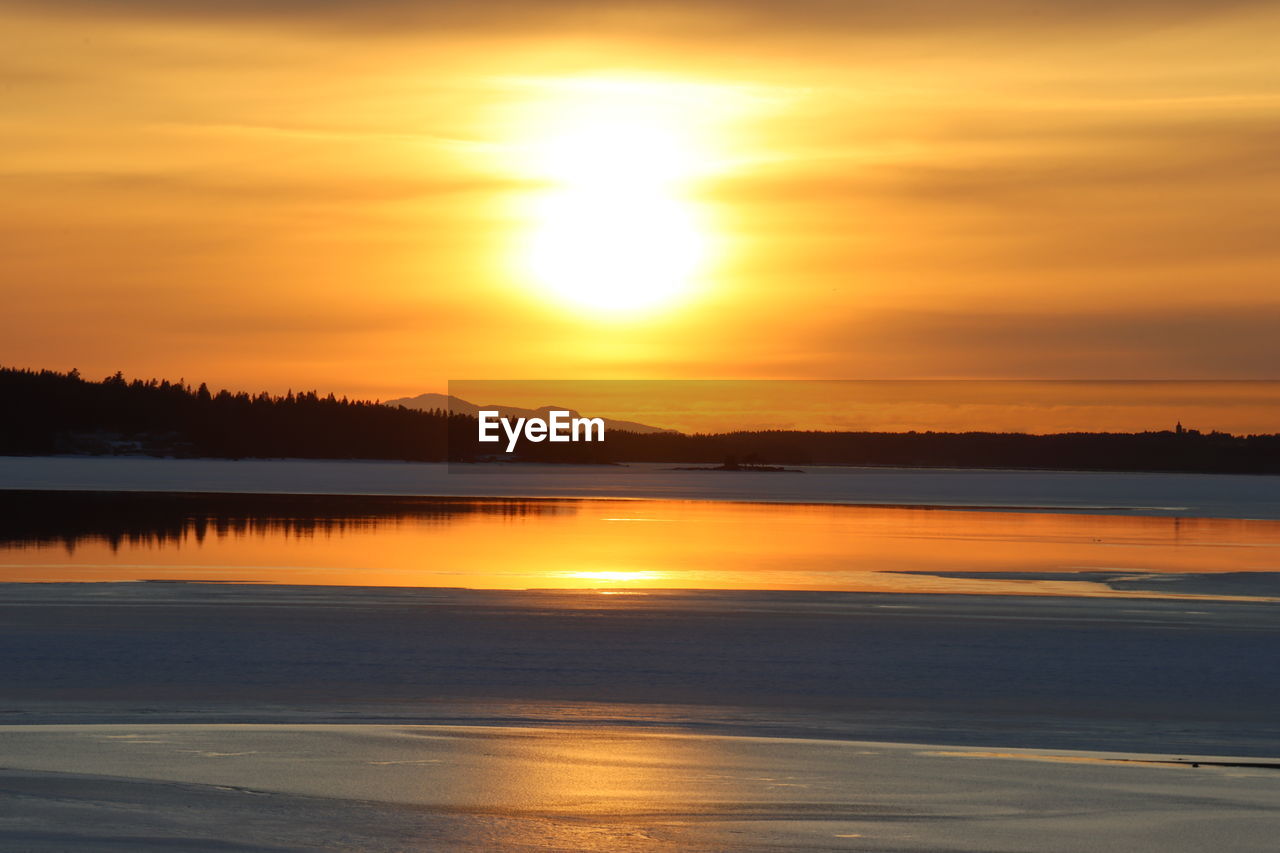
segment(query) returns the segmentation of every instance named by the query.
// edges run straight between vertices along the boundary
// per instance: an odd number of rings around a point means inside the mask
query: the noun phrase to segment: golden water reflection
[[[53,503],[26,509],[30,518],[14,520],[23,510],[7,507],[8,524],[0,525],[0,581],[112,581],[161,579],[340,585],[462,587],[480,589],[568,588],[613,590],[724,589],[1158,595],[1159,589],[1115,591],[1094,574],[1133,576],[1280,571],[1280,522],[834,506],[810,506],[668,501],[512,500],[454,500],[240,496],[171,498],[151,496],[132,509],[117,496],[97,509],[82,496],[61,519]],[[932,572],[1020,573],[1018,577],[937,577]]]

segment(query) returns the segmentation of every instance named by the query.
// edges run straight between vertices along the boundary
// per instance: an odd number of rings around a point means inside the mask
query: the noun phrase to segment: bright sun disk
[[[675,115],[656,109],[624,104],[592,104],[552,125],[540,143],[534,146],[533,168],[546,185],[532,200],[524,266],[537,285],[560,301],[588,311],[611,313],[651,309],[670,304],[689,291],[707,256],[707,237],[696,204],[688,198],[688,186],[704,158]]]

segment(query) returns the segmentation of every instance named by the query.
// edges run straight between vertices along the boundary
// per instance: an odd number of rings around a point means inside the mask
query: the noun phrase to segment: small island
[[[749,463],[739,463],[735,456],[729,455],[721,465],[713,467],[698,466],[688,467],[677,467],[669,470],[686,471],[734,471],[780,473],[804,473],[803,470],[783,467]]]

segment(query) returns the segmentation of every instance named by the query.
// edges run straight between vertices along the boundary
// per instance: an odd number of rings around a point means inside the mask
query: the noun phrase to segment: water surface
[[[9,492],[0,497],[0,582],[168,580],[296,584],[514,589],[596,589],[615,592],[651,589],[792,590],[1125,596],[1186,595],[1271,596],[1280,567],[1280,521],[658,500],[436,499],[398,497]]]

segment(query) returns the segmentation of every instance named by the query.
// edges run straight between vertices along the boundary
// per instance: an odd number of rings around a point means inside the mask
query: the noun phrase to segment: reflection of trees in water
[[[102,492],[0,491],[0,546],[35,547],[61,543],[70,551],[82,543],[104,542],[114,550],[123,545],[176,545],[210,538],[283,536],[304,539],[320,534],[336,536],[407,522],[448,523],[466,516],[483,515],[515,518],[573,513],[577,509],[572,503],[550,500],[424,498],[420,497]]]

